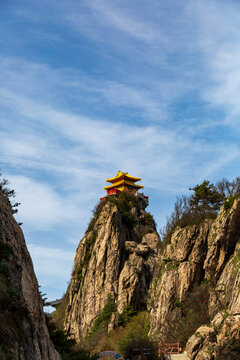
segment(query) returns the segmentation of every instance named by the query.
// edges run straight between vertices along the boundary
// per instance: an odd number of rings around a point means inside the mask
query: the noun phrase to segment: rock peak
[[[112,327],[117,324],[119,316],[127,306],[132,306],[135,311],[147,309],[147,294],[152,278],[157,254],[160,244],[160,239],[156,231],[155,223],[152,216],[144,210],[146,203],[140,197],[127,193],[122,193],[116,196],[109,196],[102,200],[96,208],[92,219],[84,236],[77,249],[71,281],[68,290],[69,300],[66,311],[65,328],[78,340],[82,339],[90,330],[108,302],[109,296],[113,299],[116,305],[116,310],[112,315]]]

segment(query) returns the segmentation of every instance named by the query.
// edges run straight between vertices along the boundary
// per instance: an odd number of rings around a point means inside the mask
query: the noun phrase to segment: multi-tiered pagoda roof
[[[106,182],[110,182],[112,184],[103,188],[108,192],[108,194],[115,192],[130,191],[136,192],[144,186],[135,184],[136,182],[141,181],[141,178],[134,177],[130,175],[126,172],[127,173],[122,172],[119,170],[116,176],[112,178],[108,179],[106,179]]]

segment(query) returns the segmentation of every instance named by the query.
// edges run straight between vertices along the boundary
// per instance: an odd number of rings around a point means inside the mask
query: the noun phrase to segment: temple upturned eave
[[[132,188],[139,189],[144,188],[144,186],[142,185],[137,185],[130,181],[128,181],[124,179],[121,180],[117,182],[112,184],[112,185],[104,187],[105,190],[109,190],[111,189],[120,187],[126,185],[127,187],[131,186]]]
[[[106,179],[106,182],[115,183],[125,179],[131,182],[136,182],[141,180],[141,178],[134,177],[129,175],[128,173],[124,173],[120,171],[118,171],[117,175],[115,177],[108,179]]]

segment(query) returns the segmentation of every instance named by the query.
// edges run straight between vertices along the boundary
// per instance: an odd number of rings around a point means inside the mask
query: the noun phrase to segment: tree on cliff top
[[[18,212],[19,211],[15,208],[17,207],[21,204],[19,203],[12,203],[11,198],[14,198],[16,195],[14,190],[8,188],[9,182],[9,180],[5,179],[6,178],[1,179],[2,174],[0,172],[0,192],[1,190],[3,194],[9,203],[11,208],[12,214],[14,214]]]
[[[240,177],[237,177],[234,181],[229,181],[225,178],[213,185],[208,180],[204,180],[203,183],[192,188],[188,190],[194,191],[194,195],[178,197],[174,205],[174,209],[169,217],[167,217],[167,224],[160,231],[164,243],[167,244],[170,240],[172,234],[177,226],[183,227],[200,224],[204,219],[215,219],[221,206],[223,205],[229,208],[229,203],[226,203],[227,199],[231,199],[230,206],[235,198],[240,196]]]
[[[203,183],[192,188],[188,189],[195,192],[194,193],[189,199],[189,203],[193,211],[209,214],[207,213],[211,212],[215,212],[219,210],[224,201],[225,197],[224,193],[220,193],[215,185],[211,184],[208,180],[204,180]]]

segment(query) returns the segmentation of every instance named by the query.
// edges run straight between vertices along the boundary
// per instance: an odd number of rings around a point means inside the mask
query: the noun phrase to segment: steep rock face
[[[229,314],[226,318],[226,313],[219,312],[215,317],[211,323],[211,326],[201,326],[191,337],[188,341],[186,348],[188,355],[190,359],[199,360],[238,360],[240,357],[240,315],[230,316]]]
[[[31,259],[27,249],[22,231],[12,215],[9,203],[0,190],[0,283],[1,331],[0,335],[2,342],[0,345],[0,359],[37,360],[45,359],[48,360],[60,360],[60,357],[54,348],[49,336],[44,314],[42,300],[38,290],[38,283],[34,271]]]
[[[112,325],[117,322],[117,314],[121,313],[127,305],[131,305],[137,310],[146,309],[147,299],[147,294],[152,278],[156,256],[159,246],[160,240],[155,228],[154,222],[150,215],[145,212],[140,204],[135,201],[128,213],[122,211],[119,207],[116,199],[112,202],[106,198],[104,203],[100,204],[101,208],[90,225],[90,229],[86,233],[79,245],[75,257],[72,277],[68,292],[69,301],[66,313],[65,327],[78,341],[84,337],[106,305],[109,295],[116,301],[117,313],[113,314]]]
[[[178,319],[181,312],[180,308],[176,303],[181,304],[195,284],[199,284],[204,277],[203,266],[207,250],[207,240],[211,224],[212,223],[206,222],[200,227],[194,226],[182,229],[178,228],[173,235],[171,240],[171,244],[168,245],[163,254],[159,256],[158,263],[158,267],[155,273],[151,289],[151,297],[149,303],[149,309],[151,313],[151,333],[164,332],[164,328],[169,326],[169,320]]]
[[[236,333],[236,329],[239,325],[240,301],[240,199],[234,201],[231,211],[226,211],[223,206],[215,221],[206,221],[200,226],[193,226],[182,229],[178,227],[171,238],[171,242],[162,253],[160,253],[150,292],[151,296],[148,307],[151,313],[151,334],[165,334],[172,324],[178,323],[184,314],[182,307],[192,295],[194,289],[200,289],[205,284],[208,294],[200,294],[196,301],[205,306],[205,311],[209,313],[209,318],[205,320],[204,307],[196,309],[196,315],[201,319],[203,324],[189,340],[187,348],[190,359],[227,359],[232,357],[223,357],[220,353],[225,354],[230,349],[237,356],[233,349],[235,343],[231,339],[231,333]],[[230,315],[231,321],[228,334],[224,329]],[[216,327],[215,316],[225,318]],[[209,323],[211,319],[215,319],[212,324]],[[209,326],[204,326],[205,321]]]

